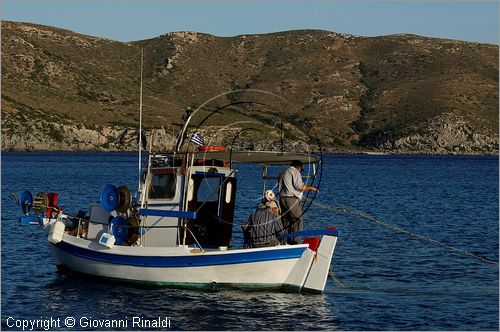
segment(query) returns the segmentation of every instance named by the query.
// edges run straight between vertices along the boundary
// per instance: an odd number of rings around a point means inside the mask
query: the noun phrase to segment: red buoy
[[[48,218],[51,218],[53,212],[58,213],[60,209],[59,208],[57,205],[57,201],[59,194],[60,193],[47,193],[48,201],[48,207],[46,210],[45,216]]]

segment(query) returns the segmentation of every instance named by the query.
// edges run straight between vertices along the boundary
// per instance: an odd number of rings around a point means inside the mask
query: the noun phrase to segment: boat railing
[[[185,227],[189,232],[202,252],[204,252],[204,250],[199,242],[191,230],[187,227]]]
[[[112,222],[105,222],[97,221],[70,215],[65,214],[63,215],[59,215],[55,217],[46,217],[47,222],[45,223],[49,223],[52,221],[63,221],[63,219],[74,221],[78,221],[76,232],[74,232],[74,228],[71,233],[75,233],[75,237],[87,239],[87,232],[85,231],[87,224],[93,224],[106,226],[110,226]],[[179,228],[179,226],[171,225],[157,226],[153,225],[149,226],[144,225],[142,226],[136,226],[124,225],[119,228],[131,228],[154,229]],[[186,226],[186,229],[191,235],[199,249],[204,253],[204,250],[200,243],[192,231]]]

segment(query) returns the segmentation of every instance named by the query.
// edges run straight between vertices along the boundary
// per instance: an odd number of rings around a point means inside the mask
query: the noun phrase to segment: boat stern
[[[336,228],[329,228],[325,230],[302,231],[289,234],[283,237],[299,236],[322,235],[322,238],[308,238],[303,242],[309,244],[309,248],[307,249],[291,271],[284,285],[285,290],[292,291],[299,291],[320,293],[324,290],[330,269],[330,267],[338,236],[342,235]]]
[[[330,267],[337,240],[336,236],[325,235],[321,239],[320,244],[316,252],[302,290],[302,291],[319,292],[323,292],[330,269]]]

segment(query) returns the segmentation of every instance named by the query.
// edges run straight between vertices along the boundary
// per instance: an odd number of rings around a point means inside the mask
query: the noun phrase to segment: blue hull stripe
[[[121,255],[106,253],[78,247],[72,245],[64,242],[60,242],[54,245],[59,249],[71,255],[95,261],[121,265],[145,267],[160,267],[164,268],[193,267],[235,264],[260,262],[278,260],[300,258],[306,248],[292,248],[284,250],[252,251],[241,253],[216,255],[206,254],[200,254],[185,256],[141,256]]]

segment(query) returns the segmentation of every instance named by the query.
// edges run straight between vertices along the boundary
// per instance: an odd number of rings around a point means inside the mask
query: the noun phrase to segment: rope
[[[313,201],[311,203],[327,211],[351,215],[363,218],[384,227],[399,233],[407,234],[408,235],[444,248],[448,249],[452,251],[458,252],[464,255],[478,260],[482,262],[494,265],[500,264],[496,261],[490,260],[484,257],[475,254],[468,251],[434,239],[428,236],[423,235],[418,233],[407,230],[401,227],[392,225],[381,221],[370,215],[366,213],[352,208],[346,207],[337,207],[329,206]]]
[[[329,275],[333,280],[334,282],[340,286],[340,287],[345,289],[346,288],[350,288],[347,286],[338,279],[335,274],[331,269],[331,267],[329,271]]]

